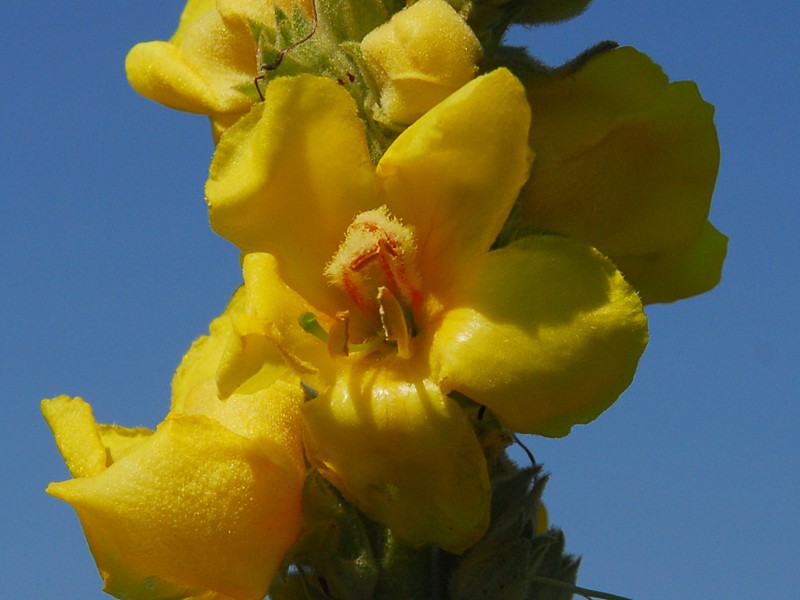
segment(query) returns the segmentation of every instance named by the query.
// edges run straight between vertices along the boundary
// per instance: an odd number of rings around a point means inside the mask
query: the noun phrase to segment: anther
[[[336,313],[334,321],[328,333],[328,340],[327,342],[328,350],[331,356],[349,356],[349,344],[348,346],[350,316],[348,311],[342,311]]]
[[[386,339],[396,343],[399,357],[406,359],[411,357],[410,341],[411,333],[403,307],[389,288],[381,286],[378,290],[378,296],[379,310],[381,321]]]
[[[338,313],[329,333],[320,325],[313,313],[308,312],[300,315],[298,322],[302,329],[328,345],[329,350],[333,355],[342,356],[347,356],[351,353],[370,352],[380,347],[384,340],[379,337],[374,338],[363,343],[354,344],[348,343],[349,331],[349,314],[345,311]]]

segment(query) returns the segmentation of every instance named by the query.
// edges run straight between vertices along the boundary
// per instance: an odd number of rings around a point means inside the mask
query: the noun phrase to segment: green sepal
[[[486,58],[492,59],[509,27],[514,24],[530,26],[561,22],[577,16],[586,10],[592,0],[447,0],[466,20],[480,41]]]
[[[591,0],[528,0],[522,9],[514,18],[514,23],[525,25],[538,25],[561,22],[575,17],[583,13],[591,2]]]
[[[378,88],[365,64],[360,48],[360,42],[364,35],[390,18],[390,11],[396,9],[394,0],[366,0],[364,4],[340,0],[324,3],[317,1],[316,30],[313,16],[307,16],[297,5],[291,13],[275,8],[275,28],[251,23],[250,28],[258,49],[258,59],[261,71],[255,82],[244,87],[241,91],[251,97],[254,102],[261,101],[270,80],[280,77],[310,74],[334,80],[346,89],[354,99],[360,116],[367,126],[367,137],[372,158],[376,163],[400,131],[393,131],[375,119],[373,108],[377,104]]]
[[[325,589],[321,587],[322,584],[318,581],[314,581],[303,573],[297,572],[293,572],[288,574],[278,585],[274,583],[270,590],[269,600],[330,600],[330,596],[326,594]]]
[[[465,553],[452,573],[449,584],[449,597],[459,600],[478,600],[484,598],[495,598],[499,600],[528,600],[532,582],[530,577],[543,574],[540,567],[551,547],[550,539],[543,535],[537,535],[536,523],[541,495],[547,480],[541,473],[539,465],[519,470],[495,482],[493,496],[491,527],[485,537]]]
[[[319,17],[315,29],[313,18],[305,13],[296,5],[291,14],[276,7],[275,12],[275,28],[252,24],[250,29],[258,47],[258,59],[266,79],[308,73],[335,78],[346,72],[349,67],[349,61],[339,52],[336,40]]]
[[[590,47],[560,66],[550,66],[529,55],[526,48],[511,46],[500,46],[494,56],[494,60],[487,68],[507,67],[526,87],[540,83],[546,83],[552,80],[571,76],[580,70],[591,59],[601,54],[618,48],[619,44],[612,40],[604,40]]]
[[[303,513],[305,525],[304,532],[285,561],[285,566],[294,565],[295,572],[276,578],[269,593],[277,598],[294,598],[292,590],[315,590],[313,596],[311,592],[299,598],[336,598],[341,600],[373,597],[380,568],[373,553],[365,517],[343,499],[337,491],[313,469],[306,478],[303,491]]]
[[[540,562],[530,582],[530,586],[525,600],[571,600],[577,590],[573,587],[558,587],[548,582],[543,582],[540,578],[549,579],[570,586],[575,585],[580,564],[580,559],[564,553],[565,539],[563,534],[559,529],[551,528],[545,533],[534,538],[532,542],[540,553]]]
[[[433,554],[439,551],[430,547],[415,549],[404,544],[389,530],[379,526],[374,530],[377,535],[375,541],[381,567],[381,575],[378,580],[373,600],[394,600],[400,598],[407,600],[426,600],[432,596],[432,586],[436,586],[431,568]]]
[[[495,598],[499,600],[569,600],[578,589],[574,587],[580,561],[564,552],[564,537],[560,530],[552,528],[541,534],[536,532],[536,519],[540,504],[540,500],[547,478],[537,465],[517,472],[495,483],[493,498],[492,525],[486,536],[463,556],[450,577],[449,592],[451,600],[477,600],[485,598]]]
[[[480,42],[484,53],[484,60],[491,62],[496,51],[500,45],[508,29],[515,19],[517,15],[524,7],[526,0],[449,0],[450,4],[464,17]]]
[[[339,42],[349,41],[360,42],[366,34],[387,21],[395,11],[393,6],[394,2],[385,2],[380,0],[317,0],[317,8],[320,25],[324,27],[331,37]]]
[[[348,90],[356,101],[360,116],[366,125],[369,149],[372,160],[376,164],[394,140],[405,128],[399,128],[386,119],[382,119],[379,105],[380,87],[374,78],[364,58],[360,43],[350,42],[342,42],[340,46],[341,51],[346,54],[355,67],[355,80],[346,84]]]

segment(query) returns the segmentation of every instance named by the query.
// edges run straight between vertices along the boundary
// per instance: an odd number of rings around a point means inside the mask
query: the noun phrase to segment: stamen
[[[327,342],[328,350],[331,356],[349,356],[349,347],[348,343],[349,335],[349,326],[350,316],[348,311],[336,312],[334,321],[328,333],[328,340]]]
[[[402,358],[406,359],[411,357],[410,340],[410,329],[402,306],[390,289],[382,286],[378,290],[378,295],[379,311],[386,339],[390,341],[394,341],[397,345],[398,355]]]
[[[330,334],[324,330],[317,320],[313,313],[308,312],[303,314],[298,318],[298,322],[302,329],[328,345],[330,350],[332,344],[331,338],[341,335],[337,328],[341,327],[336,324],[332,326]],[[351,353],[368,352],[377,349],[385,340],[380,337],[376,337],[365,342],[357,344],[353,344],[347,343],[345,351],[338,339],[335,345],[336,350],[333,354],[347,356]]]

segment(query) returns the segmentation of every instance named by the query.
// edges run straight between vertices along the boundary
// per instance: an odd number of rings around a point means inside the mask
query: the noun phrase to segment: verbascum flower
[[[461,16],[444,0],[420,0],[393,16],[390,21],[369,33],[360,44],[364,58],[380,88],[380,105],[386,119],[396,124],[408,125],[476,75],[482,54],[480,42]]]
[[[612,259],[646,302],[668,302],[704,292],[718,284],[728,240],[707,221],[719,162],[719,151],[712,106],[703,100],[694,83],[685,81],[670,83],[660,68],[645,55],[631,48],[620,48],[594,56],[578,70],[562,76],[536,78],[527,85],[528,97],[536,118],[529,139],[536,156],[529,181],[521,193],[519,221],[534,228],[557,232],[591,244]]]
[[[224,129],[249,110],[254,100],[255,89],[253,82],[260,66],[257,45],[250,28],[252,23],[275,28],[275,8],[290,11],[295,5],[310,14],[310,1],[300,0],[189,0],[182,14],[178,28],[169,41],[154,41],[137,44],[130,52],[126,60],[126,70],[131,85],[142,95],[172,108],[210,116],[217,137]]]
[[[216,392],[214,374],[231,325],[227,312],[212,324],[212,335],[195,342],[176,377],[173,409],[156,431],[95,424],[90,406],[80,399],[63,396],[43,401],[42,410],[53,431],[60,450],[74,479],[49,484],[48,493],[71,504],[77,513],[105,585],[104,591],[119,598],[231,600],[260,600],[266,594],[274,574],[299,533],[301,522],[301,491],[304,474],[299,413],[302,396],[298,383],[274,377],[263,381],[257,393],[233,395],[223,403]]]
[[[530,111],[521,83],[504,68],[475,79],[445,99],[403,132],[375,165],[371,162],[364,125],[349,94],[330,80],[309,76],[276,79],[266,88],[265,101],[225,132],[218,146],[206,188],[213,228],[242,248],[246,306],[233,322],[242,340],[228,356],[242,352],[242,378],[259,364],[245,351],[260,337],[279,349],[313,392],[303,408],[308,459],[357,506],[411,545],[435,543],[452,552],[461,552],[481,536],[487,526],[490,492],[485,459],[466,412],[448,394],[459,392],[493,411],[508,428],[552,436],[566,435],[574,424],[594,420],[629,384],[646,341],[646,322],[638,296],[606,258],[587,245],[559,236],[527,236],[497,250],[491,248],[528,176]]]

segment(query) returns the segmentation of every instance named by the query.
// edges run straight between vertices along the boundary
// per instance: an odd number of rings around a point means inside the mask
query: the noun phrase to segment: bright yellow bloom
[[[717,285],[728,240],[707,222],[719,161],[719,147],[713,119],[713,107],[702,99],[694,82],[670,82],[659,67],[645,55],[631,48],[620,48],[597,55],[573,74],[531,81],[527,88],[536,126],[531,129],[530,142],[537,157],[522,196],[520,218],[525,223],[582,240],[610,257],[647,302],[665,302],[701,293]]]
[[[380,88],[380,105],[387,118],[397,124],[408,125],[476,75],[482,51],[479,41],[461,16],[445,0],[421,0],[394,15],[389,22],[369,33],[361,43],[363,55]]]
[[[273,576],[300,531],[301,517],[301,490],[304,473],[299,412],[302,395],[297,381],[265,378],[256,394],[234,395],[220,402],[214,384],[214,372],[231,327],[228,312],[212,324],[212,336],[197,340],[176,376],[174,408],[156,431],[95,424],[90,406],[80,399],[63,396],[42,402],[42,409],[74,479],[50,484],[48,493],[71,504],[78,515],[108,593],[120,598],[231,600],[260,600],[266,594]]]
[[[412,544],[436,543],[458,553],[480,538],[488,520],[489,488],[485,459],[465,413],[447,394],[457,391],[490,408],[509,428],[554,436],[566,435],[573,424],[588,422],[609,406],[630,382],[646,340],[646,322],[639,299],[608,260],[588,246],[557,236],[529,236],[498,250],[490,250],[529,172],[529,109],[522,86],[508,71],[501,69],[475,79],[430,110],[398,137],[375,166],[371,162],[362,121],[349,94],[330,80],[309,76],[276,79],[268,85],[264,101],[227,131],[219,142],[206,188],[213,228],[243,249],[247,307],[234,322],[244,343],[234,344],[233,357],[241,347],[243,377],[258,364],[247,351],[260,337],[273,343],[318,394],[303,409],[309,459],[360,509]],[[295,320],[303,315],[304,330]]]
[[[131,85],[142,95],[172,108],[211,116],[216,137],[251,107],[255,90],[253,81],[260,68],[257,45],[250,28],[251,23],[275,28],[275,8],[290,11],[294,5],[300,5],[306,12],[310,12],[310,0],[189,0],[182,14],[178,29],[169,41],[154,41],[137,44],[130,52],[126,60],[126,70]]]

